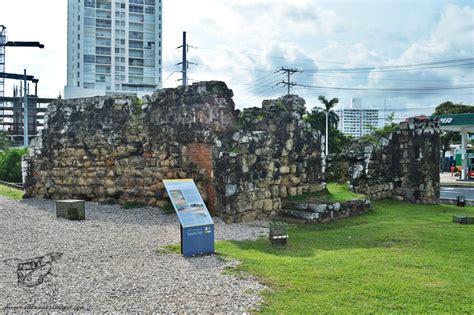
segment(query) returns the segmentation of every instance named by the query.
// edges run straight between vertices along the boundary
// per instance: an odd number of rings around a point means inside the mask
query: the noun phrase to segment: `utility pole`
[[[286,72],[287,74],[287,79],[286,83],[285,81],[280,82],[287,86],[287,95],[290,95],[290,91],[291,87],[297,85],[297,83],[293,82],[290,81],[291,77],[291,75],[295,73],[300,73],[304,71],[293,68],[290,68],[282,67],[276,72]]]
[[[24,85],[24,121],[23,125],[24,133],[24,147],[28,149],[29,144],[28,135],[29,130],[28,119],[28,98],[27,79],[27,72],[25,68],[24,71],[24,79],[23,77]]]
[[[187,67],[188,69],[187,60],[187,49],[186,36],[186,32],[183,32],[183,42],[181,48],[182,46],[182,82],[183,86],[186,86],[187,84]]]
[[[187,75],[187,71],[189,67],[189,64],[195,64],[190,62],[187,59],[187,54],[189,47],[195,48],[195,47],[188,45],[186,41],[186,33],[184,30],[183,35],[183,41],[181,46],[177,47],[177,49],[182,48],[182,61],[176,65],[182,65],[182,77],[181,82],[182,80],[182,86],[187,86],[187,82],[188,80]]]

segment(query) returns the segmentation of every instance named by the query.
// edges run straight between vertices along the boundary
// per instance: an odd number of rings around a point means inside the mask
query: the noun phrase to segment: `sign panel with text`
[[[184,256],[193,256],[214,253],[214,226],[212,218],[193,180],[191,179],[179,179],[177,180],[163,180],[167,192],[172,203],[181,225],[181,251]]]

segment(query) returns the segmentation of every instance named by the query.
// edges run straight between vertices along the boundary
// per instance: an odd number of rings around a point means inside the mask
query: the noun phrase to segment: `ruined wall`
[[[418,203],[439,203],[439,178],[440,148],[439,128],[436,120],[411,118],[407,121],[400,123],[398,130],[390,135],[385,139],[381,139],[379,145],[367,142],[358,142],[343,152],[343,156],[349,163],[349,178],[352,189],[357,192],[365,194],[374,199],[393,198]]]
[[[238,123],[241,128],[222,144],[222,149],[215,151],[216,157],[215,173],[219,175],[216,181],[216,187],[218,194],[224,196],[218,205],[226,214],[234,216],[234,220],[252,220],[261,215],[271,215],[281,208],[281,200],[290,196],[294,196],[309,192],[319,191],[325,188],[323,181],[322,146],[321,137],[319,133],[310,129],[308,124],[303,121],[303,115],[305,111],[305,101],[299,97],[292,95],[273,100],[264,101],[261,108],[253,108],[245,109],[239,117]]]
[[[57,100],[48,107],[46,127],[37,142],[30,151],[30,160],[25,188],[27,196],[59,199],[76,198],[101,202],[135,203],[161,206],[167,199],[162,179],[193,178],[211,211],[229,221],[250,220],[262,215],[270,215],[281,206],[280,198],[325,187],[320,175],[323,164],[321,154],[321,136],[306,129],[302,119],[304,101],[296,95],[265,103],[262,109],[248,109],[241,113],[235,111],[232,99],[233,94],[223,82],[210,81],[196,83],[185,88],[164,89],[142,100],[123,97],[100,97],[71,100]]]

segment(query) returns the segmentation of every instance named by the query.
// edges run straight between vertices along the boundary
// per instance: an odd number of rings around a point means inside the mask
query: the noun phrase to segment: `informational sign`
[[[193,180],[191,179],[179,179],[177,180],[163,180],[164,185],[179,219],[181,224],[181,248],[183,256],[193,256],[214,253],[214,226],[212,218]]]

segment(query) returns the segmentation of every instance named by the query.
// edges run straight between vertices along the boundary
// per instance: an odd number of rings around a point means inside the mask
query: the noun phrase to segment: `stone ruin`
[[[219,216],[227,222],[249,221],[275,215],[282,207],[282,202],[289,197],[325,190],[325,174],[324,137],[304,122],[305,100],[295,95],[263,101],[261,108],[247,108],[242,111],[236,110],[232,99],[233,93],[222,81],[197,82],[191,86],[160,90],[142,100],[129,97],[98,97],[55,101],[47,108],[45,128],[32,145],[26,164],[25,197],[64,199],[80,199],[98,202],[158,206],[163,207],[168,201],[162,179],[193,178],[211,213]],[[347,180],[352,190],[367,195],[372,199],[394,198],[419,203],[439,203],[439,129],[436,121],[425,119],[411,119],[400,124],[399,129],[376,144],[358,141],[344,150],[342,154],[329,160],[328,175],[336,172],[338,181]],[[349,204],[349,208],[359,211],[358,205]],[[324,219],[324,214],[316,219]]]
[[[353,191],[367,195],[373,200],[389,198],[409,201],[414,203],[439,204],[440,190],[439,168],[440,164],[440,131],[437,119],[419,118],[411,118],[406,121],[400,123],[396,131],[380,139],[378,143],[373,143],[366,141],[357,141],[347,148],[338,156],[332,156],[327,170],[338,173],[339,178],[345,177],[349,182],[350,187]],[[347,174],[340,174],[341,170]]]
[[[160,90],[142,100],[126,97],[98,97],[55,101],[47,108],[45,128],[30,149],[25,184],[26,197],[65,199],[76,198],[98,202],[163,206],[168,201],[162,179],[193,178],[212,214],[220,216],[227,222],[248,221],[273,215],[281,208],[283,198],[324,190],[324,137],[304,122],[305,100],[294,95],[264,101],[261,108],[249,108],[242,111],[235,110],[232,91],[221,81],[197,82],[191,86]]]

